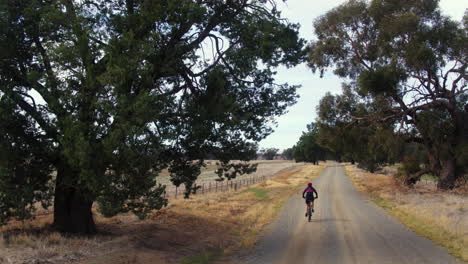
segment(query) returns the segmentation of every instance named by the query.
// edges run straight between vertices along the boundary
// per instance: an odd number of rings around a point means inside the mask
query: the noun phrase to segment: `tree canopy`
[[[294,158],[296,162],[310,162],[317,165],[320,160],[324,160],[327,154],[327,150],[320,145],[318,141],[319,131],[318,127],[316,123],[312,123],[307,126],[307,131],[302,134],[297,143],[293,146],[294,154]]]
[[[281,18],[274,1],[252,0],[230,1],[194,0],[89,0],[85,1],[63,0],[11,0],[0,3],[0,224],[13,218],[23,219],[31,216],[38,201],[46,208],[54,201],[54,225],[60,232],[91,233],[96,231],[91,211],[94,202],[99,201],[101,210],[106,217],[123,212],[132,212],[143,218],[151,210],[162,208],[168,202],[163,197],[164,190],[155,177],[162,168],[169,168],[171,180],[176,186],[185,185],[187,196],[196,189],[195,183],[207,152],[219,159],[219,174],[221,178],[232,178],[241,173],[251,172],[254,168],[247,163],[233,164],[230,159],[240,157],[245,161],[256,157],[256,142],[273,132],[268,123],[296,101],[296,86],[275,83],[273,68],[280,65],[293,66],[304,60],[304,41],[298,37],[298,25]]]
[[[321,99],[317,109],[318,116],[316,121],[318,129],[317,136],[317,140],[319,144],[334,152],[338,159],[344,161],[357,162],[359,166],[371,172],[374,172],[385,164],[392,163],[398,160],[399,154],[403,151],[402,136],[396,134],[394,124],[386,122],[372,122],[369,118],[378,114],[379,109],[384,102],[378,101],[377,102],[365,100],[353,93],[353,85],[343,85],[343,90],[341,95],[333,95],[328,93]],[[356,116],[366,116],[367,118],[352,118]]]
[[[467,143],[468,135],[467,124],[468,108],[466,104],[468,98],[466,70],[467,64],[467,37],[466,18],[464,25],[442,15],[438,6],[438,0],[409,1],[405,0],[375,0],[369,1],[351,0],[319,17],[314,24],[317,40],[310,44],[309,66],[315,71],[323,72],[329,68],[334,68],[334,73],[355,83],[353,93],[375,103],[376,111],[347,117],[355,120],[364,119],[377,123],[389,122],[393,124],[395,130],[406,135],[407,142],[416,142],[424,147],[429,157],[429,161],[426,167],[421,167],[421,172],[430,172],[440,177],[438,188],[453,188],[455,181],[466,171]]]
[[[274,159],[279,151],[279,149],[277,148],[265,148],[267,149],[262,149],[261,152],[265,159],[268,160],[274,160]]]
[[[294,158],[294,150],[291,146],[291,148],[284,149],[282,153],[282,154],[285,158],[287,160],[293,160]]]

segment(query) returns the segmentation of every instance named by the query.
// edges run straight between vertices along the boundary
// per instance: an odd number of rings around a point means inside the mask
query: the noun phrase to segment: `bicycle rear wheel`
[[[308,208],[308,220],[310,223],[312,214],[312,209],[310,205]]]

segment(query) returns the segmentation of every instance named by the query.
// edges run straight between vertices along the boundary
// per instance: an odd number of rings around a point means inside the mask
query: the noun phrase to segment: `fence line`
[[[273,173],[269,175],[259,175],[243,177],[239,179],[235,179],[222,181],[218,181],[214,180],[208,181],[196,182],[196,184],[199,188],[196,193],[190,195],[197,195],[210,193],[217,192],[232,191],[232,190],[236,191],[241,188],[265,181],[278,173]],[[166,185],[166,192],[164,195],[165,198],[179,198],[184,196],[185,189],[186,188],[182,185],[178,187]]]

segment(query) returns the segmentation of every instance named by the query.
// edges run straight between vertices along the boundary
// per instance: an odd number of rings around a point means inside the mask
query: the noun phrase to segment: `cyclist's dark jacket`
[[[315,188],[314,187],[310,187],[308,186],[303,192],[302,197],[306,199],[308,201],[312,201],[316,198],[318,198],[318,194]],[[314,194],[315,192],[315,196],[314,198]]]

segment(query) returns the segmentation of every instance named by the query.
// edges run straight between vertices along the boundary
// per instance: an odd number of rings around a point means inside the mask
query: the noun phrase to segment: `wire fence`
[[[215,181],[203,182],[196,185],[200,187],[195,193],[190,195],[197,195],[210,193],[217,192],[225,192],[233,190],[234,191],[243,187],[255,184],[266,180],[268,177],[264,175],[259,176],[254,176],[248,177],[241,179],[225,181]],[[172,187],[166,186],[166,192],[164,197],[167,198],[175,198],[175,199],[183,197],[185,192],[185,187],[183,186],[176,187],[176,186]]]
[[[265,181],[285,171],[301,167],[305,163],[295,163],[290,166],[285,166],[282,168],[273,168],[273,170],[267,170],[249,175],[244,175],[232,180],[216,181],[215,178],[209,178],[201,179],[196,182],[196,185],[200,187],[195,194],[190,195],[198,195],[219,192],[236,191],[241,188]],[[164,198],[170,199],[174,199],[184,198],[185,189],[183,185],[178,187],[171,185],[166,185],[166,191],[164,194]],[[35,214],[36,217],[49,215],[53,213],[53,208],[43,209],[38,203],[37,207],[40,209]],[[97,204],[93,205],[97,207]]]
[[[190,195],[197,195],[210,193],[217,192],[236,191],[241,188],[265,181],[270,178],[286,170],[289,170],[297,166],[291,166],[278,171],[274,173],[261,174],[259,175],[243,176],[237,179],[221,181],[211,180],[205,180],[201,182],[197,182],[196,185],[200,187],[195,194]],[[174,186],[166,186],[165,198],[184,198],[185,188],[183,185],[178,187]]]

